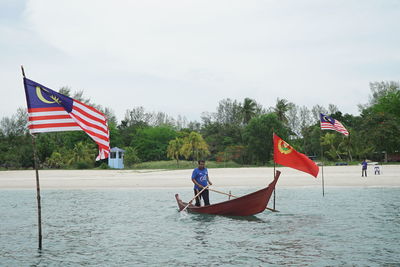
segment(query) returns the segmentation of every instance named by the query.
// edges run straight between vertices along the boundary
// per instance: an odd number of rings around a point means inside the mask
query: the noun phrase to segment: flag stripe
[[[103,114],[97,110],[92,107],[89,106],[77,100],[74,100],[74,105],[84,110],[86,109],[87,111],[87,113],[89,113],[103,121],[105,121],[105,118]]]
[[[36,110],[33,110],[28,113],[28,115],[31,117],[50,116],[60,116],[64,115],[69,116],[69,115],[65,110],[63,111],[46,111],[42,112],[42,111],[37,112]]]
[[[81,103],[77,102],[74,101],[74,110],[79,112],[86,116],[87,117],[95,121],[97,121],[101,123],[103,123],[106,121],[103,114],[103,116],[101,116],[97,113],[92,111],[88,106]]]
[[[51,107],[47,108],[28,108],[28,111],[29,113],[34,112],[46,112],[57,111],[61,111],[67,113],[63,107]]]
[[[54,126],[59,125],[61,128],[62,126],[62,125],[67,123],[72,125],[75,126],[79,127],[79,126],[75,121],[70,118],[71,119],[62,119],[56,120],[50,119],[46,120],[34,121],[29,121],[29,125],[45,125],[54,124]]]
[[[70,113],[70,115],[74,120],[77,123],[85,130],[90,130],[99,134],[102,134],[106,136],[109,133],[105,129],[97,124],[92,123],[92,121],[85,120],[84,117],[78,116],[81,114],[75,114],[74,110],[73,112]]]
[[[93,139],[97,142],[101,142],[102,144],[106,145],[110,142],[109,141],[108,137],[102,134],[97,133],[92,131],[89,129],[87,129],[83,128],[86,133]],[[80,124],[81,128],[86,126],[84,124]]]
[[[81,130],[80,127],[58,127],[60,126],[54,127],[49,127],[49,126],[43,129],[41,128],[32,128],[28,126],[30,133],[40,133],[53,132],[70,131],[77,131]]]
[[[49,120],[49,119],[53,120],[57,120],[66,119],[71,120],[71,118],[68,114],[66,115],[58,115],[48,116],[50,115],[42,116],[38,116],[38,114],[35,114],[35,116],[29,116],[29,121],[36,121]]]
[[[78,127],[79,130],[80,129],[78,125],[75,123],[44,123],[40,124],[32,124],[28,126],[30,130],[31,129],[41,129],[49,127],[51,128],[60,127],[60,128],[65,127]]]

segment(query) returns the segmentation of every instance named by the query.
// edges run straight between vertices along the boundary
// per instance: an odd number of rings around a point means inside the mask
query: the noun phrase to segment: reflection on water
[[[190,215],[193,221],[200,222],[209,223],[215,221],[216,217],[215,215],[205,214],[194,213],[190,213]]]
[[[35,191],[0,190],[0,266],[107,266],[111,265],[130,266],[197,266],[201,263],[208,265],[222,265],[261,266],[265,265],[324,266],[353,265],[363,266],[380,265],[399,266],[400,212],[400,188],[344,189],[329,189],[328,193],[323,199],[318,189],[281,189],[275,206],[280,212],[266,211],[258,215],[246,217],[221,216],[178,212],[172,190],[67,190],[42,191],[43,251],[37,251],[37,231]],[[186,198],[190,199],[192,192],[188,190]]]
[[[260,218],[255,215],[251,216],[223,216],[225,217],[235,221],[245,221],[254,222],[263,223],[267,222],[265,220]]]

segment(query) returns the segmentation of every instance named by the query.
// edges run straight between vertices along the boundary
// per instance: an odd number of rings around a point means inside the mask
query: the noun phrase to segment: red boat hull
[[[207,206],[198,207],[191,204],[186,209],[191,212],[209,214],[221,215],[234,216],[248,216],[263,212],[266,208],[270,198],[275,188],[277,182],[280,175],[280,171],[277,171],[274,180],[265,188],[260,190],[241,197],[235,198],[230,200]],[[186,207],[188,203],[183,202],[180,198],[178,194],[175,195],[178,205],[180,211]]]

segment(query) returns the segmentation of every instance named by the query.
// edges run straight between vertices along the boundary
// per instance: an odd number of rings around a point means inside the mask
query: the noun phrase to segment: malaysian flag
[[[320,113],[320,119],[321,129],[324,130],[334,130],[343,134],[348,137],[349,133],[345,127],[337,120],[336,120],[329,116]]]
[[[110,152],[109,141],[109,132],[107,122],[105,115],[96,109],[76,100],[45,87],[31,80],[24,78],[24,82],[28,111],[29,120],[28,127],[31,134],[35,133],[50,132],[75,131],[84,131],[99,145],[99,154],[96,159],[97,160],[108,158]]]

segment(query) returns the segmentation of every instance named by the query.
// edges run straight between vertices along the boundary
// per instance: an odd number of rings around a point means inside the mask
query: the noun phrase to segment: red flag
[[[319,167],[311,160],[305,155],[296,151],[287,143],[282,139],[275,134],[274,134],[273,138],[274,142],[274,161],[279,164],[299,170],[310,174],[317,177],[319,171]]]

